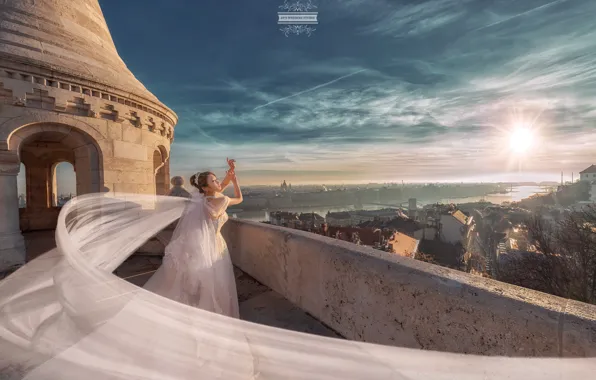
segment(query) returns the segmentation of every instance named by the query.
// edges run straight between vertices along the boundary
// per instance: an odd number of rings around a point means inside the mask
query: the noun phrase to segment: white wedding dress
[[[152,292],[182,303],[205,310],[232,317],[239,318],[239,311],[237,293],[233,268],[226,242],[221,233],[222,226],[229,220],[226,212],[230,199],[226,196],[209,197],[198,193],[192,196],[174,232],[171,240],[166,248],[162,265],[154,275],[149,279],[144,288]]]

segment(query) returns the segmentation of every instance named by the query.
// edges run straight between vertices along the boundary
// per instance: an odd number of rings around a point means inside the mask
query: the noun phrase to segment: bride
[[[239,311],[234,272],[226,243],[221,233],[221,228],[228,219],[226,209],[230,206],[240,204],[243,198],[235,173],[235,161],[228,159],[229,170],[222,184],[212,172],[197,173],[190,178],[191,185],[199,190],[191,198],[175,229],[171,241],[166,247],[162,265],[143,287],[149,291],[188,305],[239,319]],[[235,195],[231,198],[221,194],[231,181]]]

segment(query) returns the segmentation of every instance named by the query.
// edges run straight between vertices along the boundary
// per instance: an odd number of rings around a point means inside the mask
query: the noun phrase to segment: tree
[[[485,274],[487,270],[487,261],[485,257],[476,250],[470,250],[466,256],[466,271],[469,273]]]
[[[584,302],[596,304],[596,206],[590,206],[581,211],[571,213],[556,222],[546,220],[538,213],[531,216],[527,222],[530,242],[536,246],[538,252],[523,254],[501,269],[502,276],[500,280],[542,291],[555,295]]]
[[[421,252],[419,252],[415,257],[417,260],[433,264],[438,265],[440,265],[432,256]]]

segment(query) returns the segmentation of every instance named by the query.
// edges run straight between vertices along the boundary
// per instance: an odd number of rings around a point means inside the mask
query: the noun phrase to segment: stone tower
[[[75,169],[77,195],[93,192],[124,192],[165,194],[169,189],[169,152],[178,116],[163,104],[136,79],[119,56],[97,0],[2,0],[0,4],[0,137],[0,270],[22,263],[26,258],[21,231],[53,229],[59,212],[55,202],[56,191],[55,168],[59,162],[70,162]],[[26,171],[26,208],[18,209],[17,176],[22,162]],[[147,52],[148,60],[155,52]]]

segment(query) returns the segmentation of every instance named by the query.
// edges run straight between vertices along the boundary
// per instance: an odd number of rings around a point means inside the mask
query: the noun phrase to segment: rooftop
[[[393,235],[393,239],[390,240],[390,243],[394,252],[403,256],[411,257],[415,254],[418,249],[419,241],[405,234],[397,232]]]
[[[468,221],[468,217],[461,211],[459,210],[455,210],[451,215],[457,220],[461,223],[465,225]]]
[[[591,165],[591,166],[580,172],[580,174],[596,173],[596,165]]]

